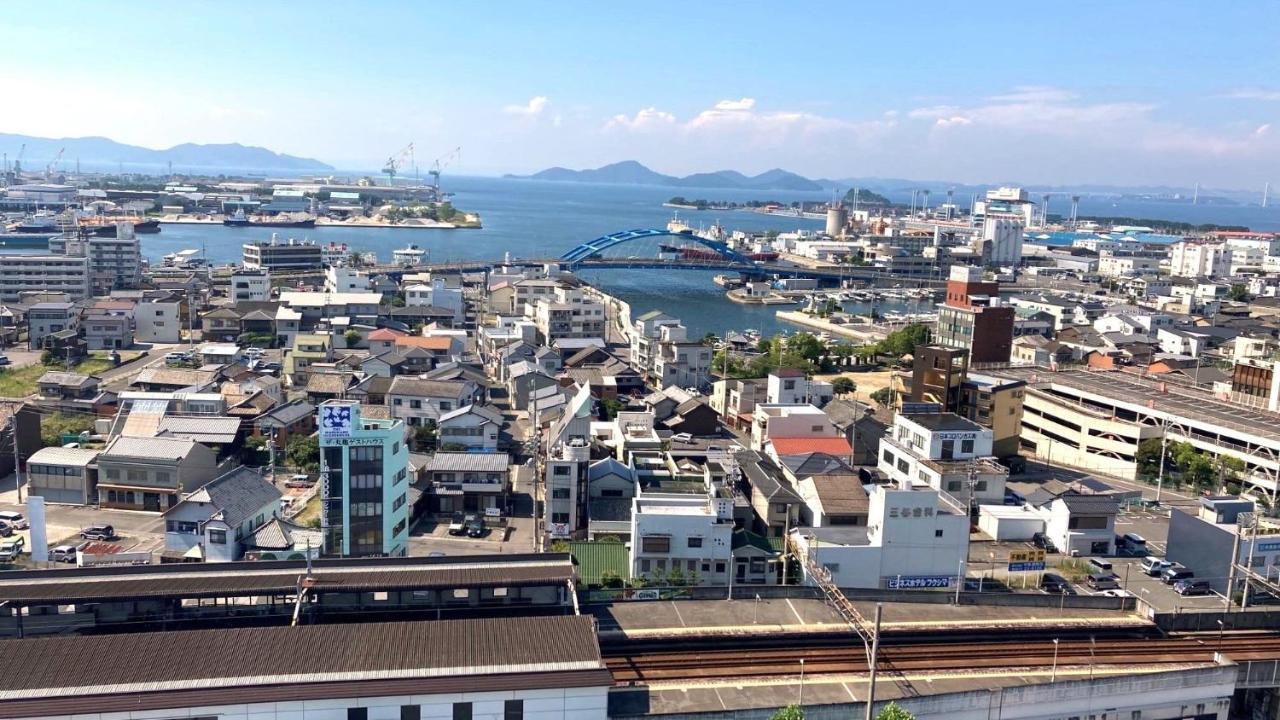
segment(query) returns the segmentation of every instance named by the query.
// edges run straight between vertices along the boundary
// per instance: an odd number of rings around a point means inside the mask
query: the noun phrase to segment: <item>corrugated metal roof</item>
[[[92,462],[100,454],[100,450],[93,450],[78,448],[47,447],[39,450],[28,458],[27,464],[44,464],[66,466],[85,466]]]
[[[490,453],[439,452],[432,457],[426,468],[430,472],[438,471],[471,472],[504,472],[508,470],[510,460],[508,454],[498,452]]]
[[[235,628],[9,641],[4,649],[12,667],[0,677],[0,700],[149,693],[198,688],[205,689],[361,680],[591,670],[603,667],[592,619],[584,616],[525,617],[261,628]],[[308,653],[305,663],[299,663],[299,648],[341,650]]]
[[[603,574],[607,572],[624,579],[630,578],[630,572],[627,547],[620,542],[587,542],[580,541],[568,543],[570,552],[579,563],[579,577],[584,584],[601,584]]]
[[[196,443],[188,439],[171,438],[119,437],[111,443],[101,455],[101,459],[130,458],[167,459],[174,460],[184,458],[189,454]]]
[[[0,601],[28,604],[106,601],[128,598],[185,597],[216,597],[294,593],[299,572],[305,573],[305,564],[294,562],[241,562],[210,565],[197,569],[162,565],[131,568],[110,572],[76,569],[57,571],[8,572],[0,576]],[[550,554],[520,558],[513,556],[475,556],[458,560],[414,559],[399,558],[377,562],[318,561],[312,565],[316,591],[366,592],[388,590],[545,585],[562,585],[573,577],[573,566],[566,556]]]
[[[209,443],[224,444],[234,441],[240,426],[240,419],[235,417],[211,416],[200,417],[186,416],[165,416],[156,427],[159,436],[169,436]]]

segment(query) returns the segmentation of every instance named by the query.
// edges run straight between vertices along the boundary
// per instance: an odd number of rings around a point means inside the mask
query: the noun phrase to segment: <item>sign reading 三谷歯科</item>
[[[352,407],[348,405],[322,405],[320,409],[320,434],[327,438],[345,438],[351,436],[352,420]]]

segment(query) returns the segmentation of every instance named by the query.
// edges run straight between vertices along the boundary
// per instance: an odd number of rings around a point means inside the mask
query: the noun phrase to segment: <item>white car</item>
[[[261,348],[251,346],[244,351],[244,357],[251,359],[256,359],[262,357],[266,352]]]

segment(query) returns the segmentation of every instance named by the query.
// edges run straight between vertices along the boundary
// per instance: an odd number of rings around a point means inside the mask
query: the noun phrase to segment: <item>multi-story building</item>
[[[658,354],[662,328],[668,326],[677,326],[681,324],[679,320],[658,310],[652,310],[635,317],[630,335],[631,359],[633,364],[647,372],[653,367]]]
[[[80,319],[80,311],[73,303],[55,302],[37,303],[31,307],[27,315],[29,333],[29,349],[42,349],[46,337],[64,330],[78,328]],[[1,272],[0,274],[0,285],[4,284]],[[0,266],[2,266],[4,256],[0,256]]]
[[[464,314],[463,292],[461,288],[449,287],[444,279],[440,278],[431,279],[430,284],[420,283],[411,284],[405,288],[405,301],[407,307],[422,307],[429,306],[447,309],[453,311],[455,322],[463,320]]]
[[[579,288],[556,287],[552,297],[538,299],[530,308],[531,316],[544,343],[552,347],[559,339],[599,339],[604,343],[606,315],[604,304],[591,299]]]
[[[256,470],[241,466],[221,475],[187,495],[178,504],[164,511],[165,529],[165,553],[168,560],[176,561],[230,562],[242,559],[244,552],[244,542],[254,531],[279,513],[281,492],[275,485]]]
[[[969,519],[963,505],[937,491],[907,484],[874,487],[870,495],[867,525],[861,526],[804,527],[792,529],[790,537],[801,557],[800,568],[804,584],[816,584],[810,573],[810,567],[824,567],[837,586],[900,589],[955,587],[955,583],[966,574],[969,545]]]
[[[229,297],[236,302],[248,301],[255,302],[266,302],[270,300],[271,294],[271,283],[270,272],[265,269],[252,269],[245,268],[234,271],[231,276],[230,283]]]
[[[566,442],[561,443],[550,449],[545,462],[545,529],[551,538],[567,538],[576,536],[585,525],[584,509],[591,458],[590,444],[586,439],[571,438]]]
[[[1146,274],[1156,274],[1159,270],[1161,258],[1133,255],[1122,255],[1104,251],[1099,257],[1098,264],[1098,274],[1104,277],[1131,277]]]
[[[132,308],[128,311],[110,306],[116,303],[99,303],[99,304],[85,310],[82,321],[87,346],[89,350],[102,350],[126,348],[132,346],[134,341],[133,320],[131,316]]]
[[[181,343],[183,320],[182,316],[183,298],[179,295],[165,296],[144,298],[135,305],[134,312],[135,339],[141,342],[162,343]]]
[[[993,432],[953,412],[898,414],[890,431],[881,439],[878,469],[903,487],[913,484],[925,485],[966,501],[971,500],[979,504],[1003,502],[1008,470],[991,459]]]
[[[681,324],[663,326],[660,330],[657,353],[652,367],[654,380],[664,386],[675,385],[681,387],[703,388],[709,383],[712,358],[712,348],[699,342],[687,340],[687,327]]]
[[[274,234],[270,241],[261,241],[243,244],[242,266],[248,269],[265,269],[270,271],[313,270],[323,267],[322,248],[313,241],[291,239],[281,243]]]
[[[1202,240],[1186,240],[1170,245],[1170,274],[1176,277],[1198,278],[1203,277],[1224,277],[1228,275],[1232,261],[1232,249],[1224,242],[1217,242]]]
[[[115,289],[129,289],[138,287],[142,279],[142,259],[140,243],[131,223],[119,223],[115,237],[96,237],[80,238],[61,236],[49,239],[49,252],[73,256],[87,257],[91,288],[94,294],[106,294]]]
[[[732,554],[732,536],[734,528],[733,499],[705,494],[660,494],[643,492],[632,499],[631,540],[629,559],[632,578],[661,578],[668,581],[674,576],[682,576],[685,580],[694,579],[700,584],[724,585],[729,582],[728,569]]]
[[[1010,380],[971,372],[962,383],[960,414],[990,430],[992,434],[991,454],[999,459],[1016,456],[1019,450],[1026,382],[1019,380]]]
[[[325,268],[324,292],[329,293],[363,293],[370,292],[370,280],[368,272],[346,267],[330,266]]]
[[[506,453],[488,452],[436,452],[425,467],[431,498],[429,504],[433,512],[446,514],[457,511],[482,512],[488,510],[507,511],[510,488],[510,476],[509,459]]]
[[[938,321],[934,339],[940,345],[968,350],[972,362],[1008,362],[1011,353],[1015,310],[1000,301],[998,283],[982,281],[982,269],[966,266],[952,266],[948,283],[945,303],[938,306]]]
[[[404,556],[407,550],[409,513],[408,448],[404,441],[404,423],[397,419],[362,418],[360,403],[335,400],[320,405],[319,430],[321,453],[322,528],[324,535],[324,554],[336,556]]]
[[[387,394],[392,416],[405,422],[411,427],[418,427],[437,422],[444,416],[457,409],[471,405],[479,396],[479,390],[476,384],[469,380],[433,380],[401,375],[393,378]]]
[[[1023,219],[1016,215],[1003,214],[990,214],[984,219],[982,239],[984,247],[984,257],[991,265],[1017,265],[1021,262],[1024,224]]]
[[[213,479],[217,473],[217,458],[213,450],[193,440],[168,437],[121,437],[113,439],[97,458],[99,503],[103,507],[152,511],[161,511],[176,505],[183,493],[190,492]]]
[[[90,293],[90,282],[89,259],[84,256],[48,254],[29,255],[0,254],[0,302],[17,302],[24,292],[62,292],[72,301],[84,300]]]
[[[831,383],[810,378],[802,371],[790,368],[784,368],[773,371],[768,375],[765,386],[766,390],[765,403],[779,405],[811,405],[821,408],[833,399],[834,393]]]

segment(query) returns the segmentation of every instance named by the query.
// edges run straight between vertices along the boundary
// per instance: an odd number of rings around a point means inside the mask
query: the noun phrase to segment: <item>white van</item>
[[[5,522],[15,529],[25,529],[29,528],[29,524],[23,514],[15,511],[0,511],[0,520]]]

